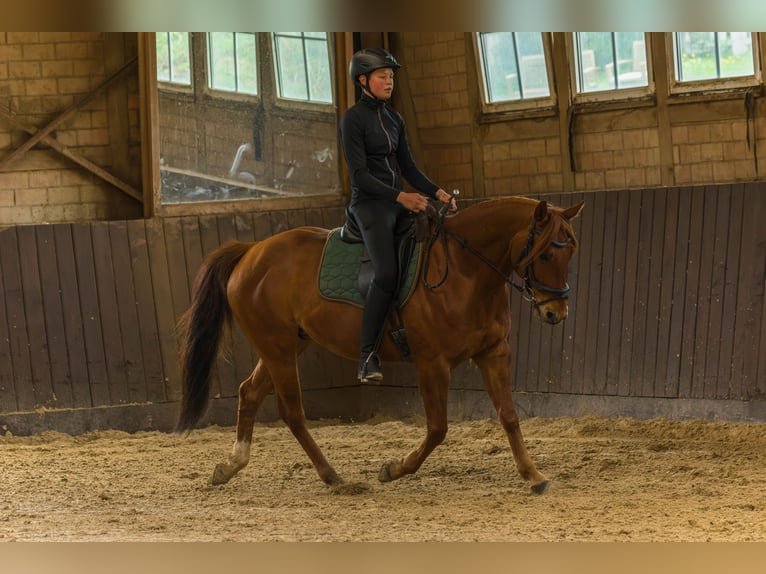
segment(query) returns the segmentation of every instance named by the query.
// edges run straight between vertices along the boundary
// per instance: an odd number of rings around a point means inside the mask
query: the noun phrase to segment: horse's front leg
[[[210,482],[215,485],[226,483],[249,462],[254,423],[258,409],[263,400],[272,389],[271,377],[260,359],[253,372],[249,378],[242,382],[239,388],[237,427],[236,441],[226,462],[217,464]]]
[[[391,460],[384,464],[378,476],[380,482],[388,482],[398,479],[405,475],[415,473],[433,450],[444,441],[448,429],[447,412],[447,404],[450,375],[450,370],[446,362],[434,361],[425,365],[417,364],[419,389],[424,407],[426,418],[427,431],[425,439],[420,446],[402,460]]]
[[[541,494],[547,489],[549,482],[537,469],[526,448],[511,393],[510,347],[504,340],[489,352],[473,358],[475,362],[481,371],[485,385],[498,414],[500,422],[506,432],[512,451],[517,468],[523,478],[531,482],[531,488],[534,493]]]

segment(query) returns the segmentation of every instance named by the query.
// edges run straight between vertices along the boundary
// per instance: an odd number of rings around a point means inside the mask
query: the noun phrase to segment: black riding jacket
[[[363,93],[358,102],[344,113],[339,126],[341,144],[348,167],[352,189],[351,205],[370,199],[384,199],[395,202],[398,195],[403,190],[402,177],[415,189],[434,199],[438,186],[425,176],[415,164],[408,142],[404,122],[400,114],[380,100],[375,99]]]

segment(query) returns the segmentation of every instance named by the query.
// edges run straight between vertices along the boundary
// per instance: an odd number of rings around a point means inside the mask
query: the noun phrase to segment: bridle
[[[512,275],[507,275],[468,243],[468,241],[443,226],[444,212],[440,211],[438,217],[428,216],[437,223],[427,247],[422,276],[423,283],[428,288],[434,290],[444,283],[448,274],[448,259],[446,255],[446,236],[453,238],[460,246],[468,251],[501,277],[507,284],[519,291],[524,299],[532,303],[536,308],[553,301],[567,299],[571,289],[568,283],[561,287],[552,287],[537,280],[534,271],[534,263],[538,257],[528,260],[520,272],[519,266],[532,252],[535,236],[540,235],[542,231],[537,228],[535,217],[531,221],[529,234],[524,248],[514,263],[513,269],[522,280],[521,284],[515,282]],[[428,283],[427,276],[431,250],[437,238],[441,238],[442,247],[445,255],[445,270],[439,281],[434,284]],[[551,239],[550,245],[557,248],[565,248],[573,242],[569,236],[564,242]],[[533,289],[551,296],[539,302],[534,294]]]

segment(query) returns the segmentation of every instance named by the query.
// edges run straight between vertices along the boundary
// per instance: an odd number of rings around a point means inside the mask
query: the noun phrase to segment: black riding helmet
[[[349,74],[353,82],[361,87],[358,81],[359,76],[363,75],[367,75],[376,70],[383,68],[391,68],[395,70],[401,67],[393,55],[384,49],[378,48],[365,48],[356,52],[352,57],[349,66]]]

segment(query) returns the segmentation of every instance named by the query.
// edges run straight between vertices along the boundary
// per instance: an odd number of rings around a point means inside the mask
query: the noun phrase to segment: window
[[[649,76],[647,62],[647,44],[645,32],[575,32],[573,36],[576,88],[576,93],[583,94],[649,86]],[[614,97],[615,93],[608,96]]]
[[[552,104],[551,81],[548,54],[549,49],[547,39],[542,33],[530,32],[480,32],[477,36],[477,49],[482,77],[482,85],[485,104],[489,104],[491,109],[501,109],[496,104],[509,103],[518,104],[511,107],[532,107]]]
[[[332,103],[332,89],[327,34],[323,32],[274,32],[274,51],[279,98],[326,103]]]
[[[256,37],[254,33],[226,32],[210,32],[207,36],[209,77],[208,82],[209,87],[219,90],[249,94],[258,94],[257,54],[256,45]]]
[[[754,74],[755,67],[752,34],[748,32],[682,32],[673,34],[674,44],[675,80],[683,82],[749,76]]]
[[[157,32],[157,47],[160,173],[159,203],[163,206],[207,202],[298,197],[339,193],[341,187],[337,150],[337,114],[333,102],[333,36],[323,32],[219,32],[179,33]]]
[[[191,65],[189,32],[156,32],[157,76],[159,81],[189,86],[191,85]]]

